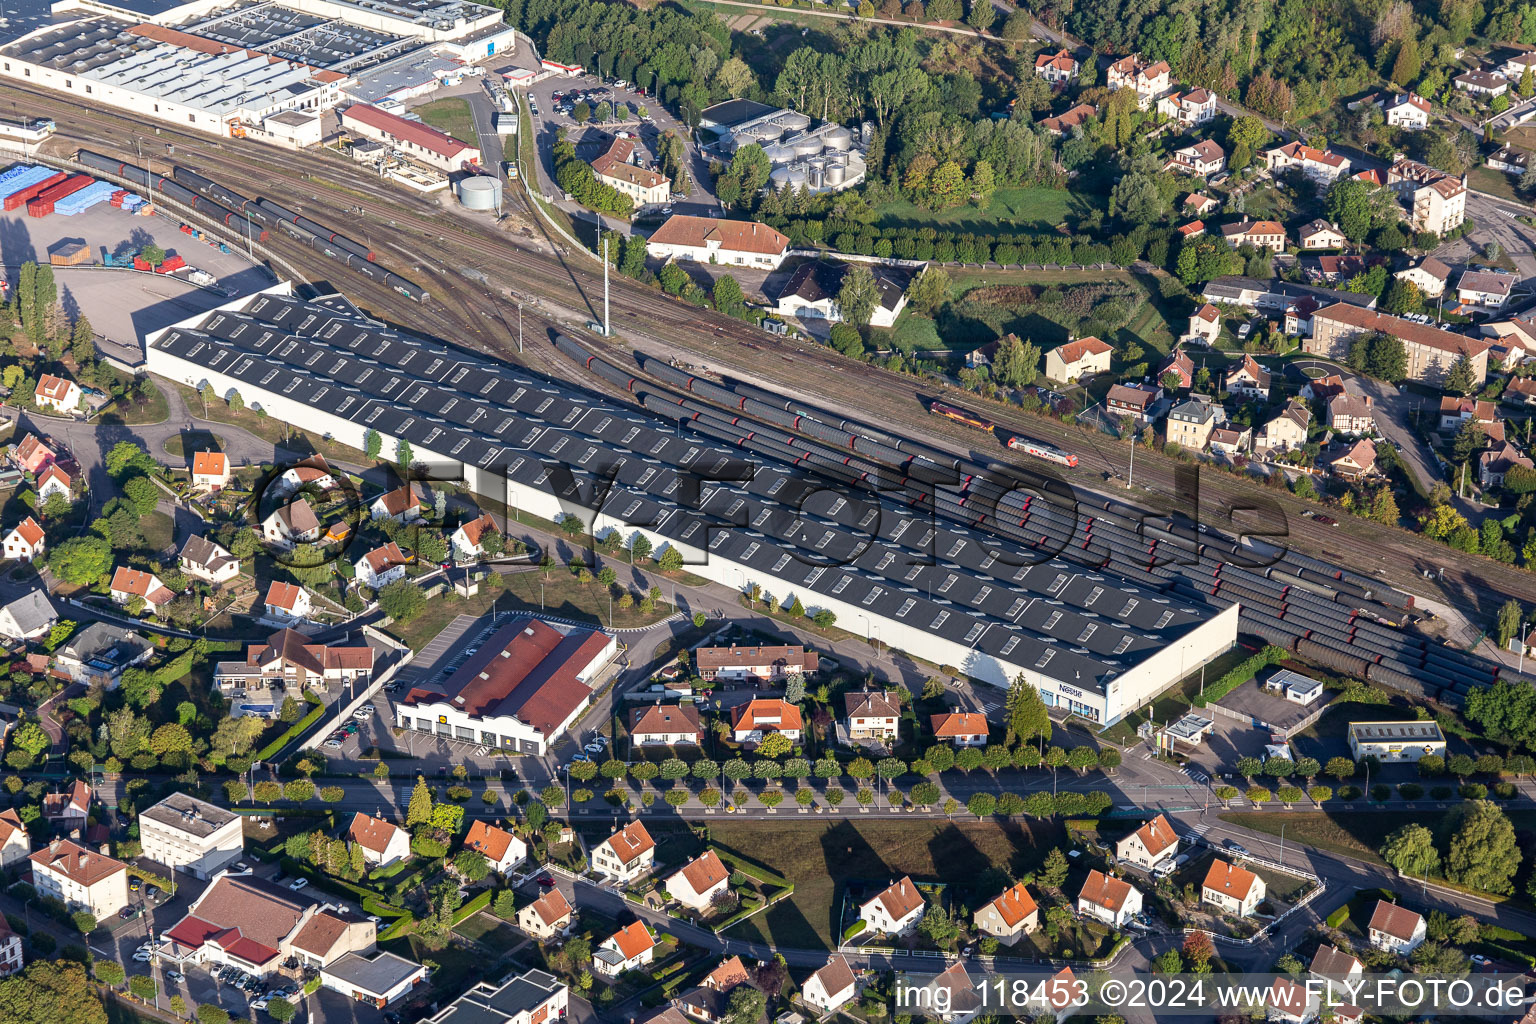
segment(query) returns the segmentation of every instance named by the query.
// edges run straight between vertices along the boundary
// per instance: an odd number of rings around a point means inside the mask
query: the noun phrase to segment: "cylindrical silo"
[[[828,131],[824,136],[824,143],[826,150],[847,151],[851,149],[853,140],[850,132],[842,126],[838,126]]]
[[[468,209],[479,210],[498,210],[502,201],[502,187],[499,178],[489,175],[473,175],[462,179],[455,186],[455,193],[463,206]]]
[[[809,184],[811,188],[820,188],[824,186],[826,161],[818,156],[806,162]]]
[[[775,168],[770,174],[770,182],[777,189],[782,189],[788,187],[798,188],[806,183],[806,173],[804,168],[800,166],[781,165]]]
[[[802,135],[792,140],[788,143],[799,157],[812,157],[820,154],[823,148],[823,143],[821,137],[814,135]]]
[[[792,130],[802,131],[810,127],[811,119],[806,115],[793,111],[787,111],[775,119],[785,131]]]
[[[772,165],[778,166],[792,161],[796,155],[793,149],[780,143],[771,143],[763,147],[765,154]]]
[[[845,179],[846,169],[842,160],[835,160],[828,163],[826,170],[826,184],[830,187],[840,186]]]

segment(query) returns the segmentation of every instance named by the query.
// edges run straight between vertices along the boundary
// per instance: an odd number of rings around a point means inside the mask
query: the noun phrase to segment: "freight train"
[[[81,164],[120,176],[153,192],[159,192],[226,225],[234,235],[264,242],[269,238],[268,229],[278,228],[331,259],[415,301],[426,302],[430,297],[428,292],[410,281],[375,264],[375,255],[369,248],[266,199],[251,199],[219,183],[181,167],[173,167],[172,179],[150,175],[145,169],[93,152],[81,150],[76,157]]]
[[[633,394],[648,411],[683,422],[699,435],[857,487],[880,491],[911,506],[927,505],[939,517],[973,526],[1016,543],[1025,552],[1107,570],[1163,596],[1219,609],[1239,604],[1243,631],[1323,665],[1409,693],[1459,706],[1470,687],[1488,685],[1500,676],[1496,664],[1398,626],[1412,615],[1413,598],[1362,574],[1282,548],[1268,565],[1254,566],[1255,552],[1219,534],[1159,527],[1134,506],[1112,499],[1092,507],[1050,499],[1051,479],[1018,466],[983,465],[822,412],[744,384],[722,385],[693,376],[654,358],[638,356],[647,374],[663,386],[593,355],[569,337],[557,336],[556,347],[596,375]],[[666,384],[686,394],[667,393]]]
[[[976,413],[963,409],[938,402],[933,402],[929,409],[930,413],[945,417],[970,427],[990,432],[995,430],[996,424]]]

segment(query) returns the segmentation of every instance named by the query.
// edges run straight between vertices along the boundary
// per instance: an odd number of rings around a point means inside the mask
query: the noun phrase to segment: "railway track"
[[[524,207],[520,235],[466,218],[435,200],[398,189],[380,196],[375,177],[333,156],[227,143],[166,128],[153,130],[116,113],[7,83],[0,87],[34,112],[50,114],[62,127],[54,146],[87,145],[133,159],[135,138],[150,140],[158,161],[171,160],[252,195],[263,195],[361,238],[380,252],[380,263],[429,287],[432,303],[416,305],[275,232],[267,244],[286,259],[348,294],[360,307],[400,327],[426,332],[565,378],[570,369],[539,336],[598,316],[603,278],[587,258],[566,258]],[[704,367],[781,394],[800,395],[830,411],[877,422],[910,436],[937,439],[946,450],[980,461],[1029,466],[1000,445],[1013,432],[1078,453],[1078,469],[1057,468],[1075,486],[1100,489],[1123,479],[1124,446],[1079,427],[979,403],[1006,434],[980,443],[975,432],[927,414],[928,402],[948,392],[942,387],[768,335],[743,323],[686,305],[615,274],[612,279],[617,343],[596,343],[615,363],[633,362],[631,349]],[[1536,602],[1536,575],[1452,550],[1413,535],[1353,519],[1329,528],[1300,515],[1309,507],[1281,490],[1263,492],[1288,518],[1288,543],[1305,553],[1378,574],[1383,580],[1488,618],[1508,596]],[[1138,452],[1136,479],[1163,513],[1196,511],[1179,463],[1156,452]],[[1252,507],[1256,486],[1216,471],[1199,475],[1200,515]],[[527,346],[519,356],[509,303],[486,299],[489,291],[521,305]],[[1432,566],[1445,569],[1443,578],[1427,583],[1418,570]],[[165,142],[175,145],[174,156],[162,153]],[[858,373],[859,387],[849,387],[850,373]]]

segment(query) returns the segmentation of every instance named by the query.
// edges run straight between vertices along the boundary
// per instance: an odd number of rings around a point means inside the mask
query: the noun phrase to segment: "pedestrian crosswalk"
[[[1193,840],[1203,835],[1211,826],[1211,822],[1207,820],[1202,819],[1188,829],[1185,836],[1189,839]]]
[[[987,701],[981,701],[980,705],[984,712],[990,714],[1001,710],[1002,705],[998,703]]]
[[[1185,773],[1195,782],[1199,784],[1204,784],[1209,782],[1209,776],[1197,769],[1191,766],[1185,766]]]

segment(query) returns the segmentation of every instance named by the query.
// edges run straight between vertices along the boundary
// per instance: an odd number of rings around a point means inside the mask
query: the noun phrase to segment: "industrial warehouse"
[[[1147,534],[1054,502],[1018,497],[1027,482],[1000,496],[971,471],[947,485],[928,487],[902,475],[880,480],[877,493],[854,467],[862,437],[834,431],[832,445],[791,437],[774,427],[756,427],[647,384],[642,402],[662,419],[557,385],[549,379],[367,321],[340,296],[304,303],[282,285],[147,337],[148,369],[196,388],[205,383],[277,418],[310,422],[343,443],[362,448],[370,429],[389,447],[404,439],[436,474],[462,480],[474,492],[555,521],[570,513],[590,522],[593,534],[641,534],[678,549],[702,576],[740,590],[755,584],[784,602],[833,611],[842,627],[997,686],[1022,678],[1039,689],[1048,704],[1098,723],[1112,723],[1232,646],[1240,627],[1320,661],[1425,693],[1486,682],[1492,666],[1358,614],[1402,595],[1362,594],[1338,572],[1328,592],[1324,563],[1289,554],[1261,573],[1207,559],[1148,559]],[[560,350],[621,385],[636,379],[563,340]],[[826,438],[825,427],[795,414],[796,429]],[[751,412],[753,403],[717,387],[733,405]],[[680,374],[683,390],[700,394],[705,384]]]
[[[203,0],[172,6],[149,17],[129,4],[64,0],[52,9],[59,20],[0,47],[0,75],[95,101],[153,119],[222,136],[253,137],[290,146],[316,145],[323,136],[321,114],[348,99],[371,101],[384,98],[399,86],[401,66],[448,60],[461,65],[513,49],[515,33],[497,9],[459,0],[407,3],[390,0],[290,0],[282,5],[250,2],[217,5]]]

